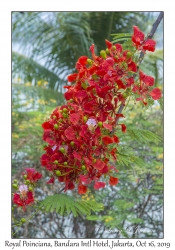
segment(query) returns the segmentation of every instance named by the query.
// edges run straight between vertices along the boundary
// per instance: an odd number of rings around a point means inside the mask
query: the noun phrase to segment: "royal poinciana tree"
[[[38,182],[42,178],[42,174],[38,172],[33,168],[26,168],[23,174],[24,184],[15,179],[12,187],[16,190],[13,194],[13,203],[24,211],[30,206],[36,210],[34,213],[45,210],[50,211],[56,209],[56,211],[65,216],[71,212],[75,215],[80,214],[89,215],[91,211],[100,211],[103,206],[95,201],[90,201],[74,200],[67,195],[65,195],[67,191],[76,189],[79,195],[83,195],[88,192],[88,188],[92,186],[96,191],[109,185],[114,186],[120,182],[118,175],[117,160],[118,145],[120,144],[119,130],[127,134],[127,126],[119,120],[124,117],[123,108],[127,106],[131,98],[138,102],[142,102],[145,106],[161,98],[162,94],[160,89],[154,86],[155,82],[153,77],[146,74],[138,68],[147,51],[151,52],[155,51],[156,42],[152,38],[163,16],[162,12],[154,24],[150,33],[147,37],[137,26],[133,26],[133,35],[123,34],[122,37],[127,36],[127,42],[122,44],[118,42],[111,42],[106,39],[106,48],[100,51],[100,55],[95,55],[95,44],[90,45],[91,59],[84,55],[79,58],[75,66],[77,72],[68,76],[69,85],[65,86],[66,91],[64,95],[66,101],[64,105],[55,108],[48,119],[42,123],[43,133],[43,140],[45,141],[44,152],[41,158],[41,164],[47,171],[49,178],[46,184],[53,185],[56,179],[63,184],[63,188],[53,195],[38,203],[34,193]],[[31,217],[27,219],[23,218],[19,221],[15,220],[14,227],[19,227],[27,220],[31,219]],[[116,35],[116,40],[120,37]]]

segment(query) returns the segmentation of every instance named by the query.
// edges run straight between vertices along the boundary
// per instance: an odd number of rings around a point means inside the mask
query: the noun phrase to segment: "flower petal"
[[[117,185],[119,180],[118,178],[111,176],[110,175],[109,184],[112,186]]]
[[[106,184],[105,182],[104,182],[96,182],[94,185],[94,189],[99,190],[97,189],[104,188]]]
[[[160,99],[162,94],[160,89],[158,88],[154,88],[149,95],[155,100],[156,100]]]

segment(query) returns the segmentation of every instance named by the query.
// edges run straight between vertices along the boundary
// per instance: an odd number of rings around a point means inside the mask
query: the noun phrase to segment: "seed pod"
[[[58,170],[55,171],[56,176],[60,176],[61,174],[62,173]]]
[[[101,50],[100,53],[101,57],[104,59],[106,59],[106,51],[105,50]]]

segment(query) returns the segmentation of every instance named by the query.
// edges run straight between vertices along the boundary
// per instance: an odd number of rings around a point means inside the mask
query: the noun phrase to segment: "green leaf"
[[[148,142],[148,141],[156,143],[161,142],[162,140],[159,136],[152,132],[148,130],[138,129],[128,129],[127,131],[127,135],[128,135],[134,140],[138,141],[139,143]]]
[[[96,201],[92,201],[74,200],[73,197],[63,194],[54,194],[53,196],[49,196],[44,200],[41,202],[40,207],[41,208],[45,211],[47,212],[51,212],[55,211],[61,215],[68,215],[72,212],[75,218],[78,215],[90,215],[91,213],[91,211],[99,211],[103,210],[103,204],[97,203]]]
[[[86,217],[87,220],[96,221],[101,221],[102,219],[102,218],[96,215],[91,215]]]

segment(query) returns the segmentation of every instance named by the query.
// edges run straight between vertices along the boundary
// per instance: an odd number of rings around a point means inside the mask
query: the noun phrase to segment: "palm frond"
[[[37,85],[37,82],[42,79],[43,80],[47,81],[48,83],[49,88],[55,90],[61,90],[63,85],[65,85],[65,81],[62,79],[56,74],[47,68],[38,63],[30,58],[26,56],[13,51],[12,54],[12,62],[13,60],[12,67],[12,77],[15,78],[20,78],[22,79],[24,83],[30,81],[35,85]]]

